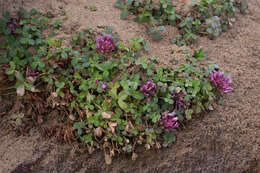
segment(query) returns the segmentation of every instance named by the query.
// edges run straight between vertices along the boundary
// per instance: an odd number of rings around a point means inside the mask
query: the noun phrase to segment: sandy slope
[[[6,173],[39,172],[45,173],[50,172],[67,173],[74,172],[146,172],[158,172],[162,173],[177,172],[252,172],[260,172],[260,0],[249,0],[249,9],[245,15],[236,15],[236,22],[230,30],[213,41],[202,37],[199,41],[199,45],[208,51],[210,59],[215,61],[225,71],[231,74],[233,81],[235,90],[226,97],[226,102],[225,106],[220,106],[214,111],[209,114],[202,117],[195,118],[185,130],[178,133],[178,139],[174,146],[170,148],[157,151],[148,151],[142,154],[140,153],[136,161],[131,161],[128,156],[122,156],[115,158],[111,166],[105,166],[102,152],[97,152],[90,156],[87,154],[78,155],[70,146],[59,145],[54,142],[42,139],[37,132],[33,132],[27,136],[19,137],[15,137],[13,133],[5,134],[3,128],[0,138],[0,172]],[[0,0],[1,9],[6,8],[15,9],[23,3],[23,6],[29,9],[33,7],[44,12],[48,11],[52,11],[55,16],[64,19],[64,26],[61,30],[61,35],[68,35],[74,32],[89,26],[95,28],[100,25],[106,25],[113,26],[115,30],[119,33],[121,39],[126,40],[132,37],[141,36],[148,40],[151,47],[150,55],[155,55],[159,57],[162,63],[166,63],[177,58],[181,54],[172,55],[170,51],[175,50],[178,52],[185,48],[178,48],[177,46],[169,44],[167,36],[173,35],[177,31],[173,28],[168,28],[165,39],[158,43],[152,41],[145,33],[145,27],[130,20],[124,21],[120,20],[120,10],[113,7],[114,0],[26,0],[22,1],[10,0],[6,1],[9,5],[3,4],[3,0]],[[85,4],[86,5],[95,5],[97,9],[96,13],[84,8]],[[60,15],[62,11],[66,11],[66,14],[70,17],[66,20]]]

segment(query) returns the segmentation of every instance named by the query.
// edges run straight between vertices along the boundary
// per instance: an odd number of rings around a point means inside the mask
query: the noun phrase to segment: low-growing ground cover
[[[258,107],[259,99],[259,55],[259,14],[259,0],[252,0],[248,2],[249,8],[244,15],[236,13],[235,22],[230,29],[214,40],[209,40],[205,37],[198,38],[198,45],[208,52],[209,59],[213,60],[225,71],[232,75],[234,91],[225,96],[225,106],[218,105],[216,110],[193,119],[183,127],[175,132],[177,139],[173,146],[158,150],[154,149],[144,152],[139,146],[136,151],[138,156],[134,162],[129,155],[121,154],[113,158],[113,164],[108,166],[104,164],[103,152],[98,150],[90,155],[83,147],[80,153],[75,152],[75,146],[60,143],[55,140],[42,138],[36,129],[32,128],[29,132],[22,135],[8,126],[14,121],[5,121],[11,117],[10,108],[13,96],[0,96],[0,103],[0,172],[71,172],[123,172],[177,172],[259,172],[259,111]],[[145,32],[144,25],[128,20],[120,20],[120,10],[113,7],[115,0],[88,1],[84,0],[73,1],[67,0],[40,0],[36,1],[26,0],[22,1],[16,0],[6,0],[0,5],[0,9],[7,9],[13,12],[21,6],[29,10],[35,8],[43,12],[51,11],[52,15],[63,21],[58,33],[67,36],[89,26],[96,30],[101,31],[97,26],[104,25],[113,26],[115,31],[120,33],[120,39],[125,41],[132,37],[136,37],[140,35],[147,40],[151,48],[147,55],[156,55],[161,64],[171,64],[171,60],[182,59],[182,51],[186,48],[170,44],[167,40],[167,35],[174,35],[175,27],[168,27],[162,42],[153,42]],[[45,118],[58,118],[59,110],[55,109],[50,114],[42,116],[48,128],[54,125],[45,121]],[[96,6],[97,11],[93,12],[84,8],[85,5]],[[67,19],[59,15],[61,11],[65,11]],[[61,120],[60,127],[66,128]],[[34,100],[29,104],[41,102]],[[63,45],[67,45],[67,39]],[[37,117],[39,113],[31,117]],[[43,125],[37,123],[37,127]],[[23,124],[28,122],[23,120]]]
[[[165,25],[170,25],[178,28],[179,34],[170,38],[169,38],[171,42],[181,46],[193,43],[195,43],[199,35],[206,35],[212,38],[220,35],[222,31],[226,31],[229,27],[232,22],[232,18],[234,15],[235,7],[240,6],[240,11],[244,12],[245,8],[244,1],[228,0],[207,0],[195,1],[192,3],[184,6],[190,6],[188,11],[178,11],[172,0],[118,0],[115,4],[116,7],[122,9],[121,19],[126,19],[129,14],[134,14],[135,16],[134,21],[141,23],[147,23],[147,33],[153,36],[154,40],[161,40],[162,36],[161,31],[165,30]],[[186,2],[184,0],[184,5]]]
[[[63,132],[62,139],[70,142],[76,139],[88,148],[91,154],[95,148],[104,150],[107,163],[111,163],[111,158],[117,152],[133,153],[133,158],[135,158],[134,152],[137,145],[143,145],[148,149],[152,147],[160,148],[162,146],[166,147],[176,140],[174,131],[179,128],[181,129],[192,116],[213,109],[223,93],[232,91],[230,77],[221,72],[217,65],[207,60],[207,54],[201,49],[191,53],[187,52],[185,58],[185,62],[174,69],[168,66],[160,66],[155,57],[141,57],[142,51],[148,51],[149,47],[144,39],[140,37],[130,40],[128,45],[119,40],[118,35],[113,32],[111,27],[104,27],[104,32],[98,33],[90,28],[72,35],[68,47],[63,46],[64,38],[56,39],[52,37],[54,29],[62,25],[58,20],[52,21],[47,14],[42,14],[34,10],[28,11],[21,9],[16,18],[12,18],[5,12],[0,22],[1,46],[1,66],[5,73],[1,75],[2,81],[11,81],[11,86],[2,90],[15,89],[18,97],[25,106],[26,110],[21,111],[24,116],[16,116],[18,125],[31,114],[47,115],[49,110],[57,109],[65,116],[61,122],[68,128]],[[38,118],[37,123],[42,122],[45,118]],[[34,103],[36,100],[40,104]]]

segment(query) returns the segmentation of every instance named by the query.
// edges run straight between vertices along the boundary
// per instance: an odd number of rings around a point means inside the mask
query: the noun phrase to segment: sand
[[[225,96],[225,106],[218,106],[216,110],[201,117],[195,117],[184,130],[178,132],[177,141],[172,147],[160,150],[152,150],[144,152],[139,152],[136,161],[132,161],[130,156],[121,155],[114,158],[111,166],[105,165],[102,151],[98,151],[91,155],[86,152],[79,154],[70,145],[57,143],[56,140],[43,138],[36,130],[32,129],[30,133],[19,137],[11,130],[2,125],[0,127],[0,173],[26,173],[30,172],[41,173],[70,173],[75,172],[80,173],[111,172],[148,173],[155,172],[166,173],[185,172],[189,173],[204,172],[226,172],[230,173],[247,172],[260,172],[260,0],[249,0],[248,9],[244,15],[238,13],[235,17],[235,22],[229,30],[214,40],[210,40],[206,38],[199,38],[199,44],[197,48],[202,47],[209,53],[209,58],[216,63],[225,71],[231,74],[233,81],[234,92]],[[176,28],[168,27],[163,40],[159,42],[155,42],[146,34],[144,25],[128,20],[120,20],[120,10],[114,7],[115,0],[25,0],[0,0],[0,10],[7,9],[13,12],[22,6],[27,9],[35,8],[43,12],[51,11],[56,18],[61,18],[64,24],[60,31],[60,36],[67,36],[90,26],[95,29],[100,25],[112,26],[119,35],[121,40],[126,42],[130,38],[140,36],[147,40],[152,49],[145,56],[156,55],[162,64],[168,64],[172,61],[179,60],[183,57],[183,51],[189,47],[178,47],[169,43],[169,39],[177,33]],[[85,8],[87,6],[95,5],[98,10],[93,12]],[[67,19],[61,14],[65,12],[68,15]],[[171,54],[174,49],[178,54]]]

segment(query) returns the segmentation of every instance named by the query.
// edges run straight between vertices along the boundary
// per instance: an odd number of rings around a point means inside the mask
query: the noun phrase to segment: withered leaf
[[[138,156],[136,153],[133,153],[132,156],[132,160],[135,161]]]
[[[25,90],[24,85],[20,85],[17,89],[16,91],[18,96],[24,96],[25,92]]]
[[[102,114],[103,118],[108,119],[112,118],[111,117],[111,114],[110,114],[106,112],[102,112]]]
[[[108,166],[109,165],[112,163],[112,157],[109,155],[105,153],[104,152],[105,158],[105,162]]]
[[[117,123],[115,122],[109,122],[108,124],[110,128],[112,133],[116,132],[115,131],[115,127],[117,126]]]
[[[103,129],[100,127],[96,128],[94,131],[94,135],[98,137],[102,136]]]

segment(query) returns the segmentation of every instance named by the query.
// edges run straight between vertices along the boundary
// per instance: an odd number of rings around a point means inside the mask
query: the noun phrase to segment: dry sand
[[[199,38],[199,47],[203,47],[209,54],[210,59],[216,62],[225,71],[232,75],[234,91],[225,97],[225,106],[218,106],[216,110],[202,117],[197,117],[182,131],[178,132],[177,141],[171,148],[164,149],[157,151],[150,151],[139,153],[136,161],[132,161],[130,156],[119,156],[115,158],[110,166],[104,165],[103,152],[96,152],[92,155],[75,153],[73,148],[67,145],[60,145],[53,141],[44,139],[35,130],[26,136],[17,136],[12,132],[7,132],[0,119],[0,173],[26,173],[30,172],[41,173],[70,173],[75,172],[82,173],[111,172],[148,173],[155,172],[166,173],[185,172],[189,173],[202,172],[223,172],[227,173],[252,172],[260,172],[260,0],[249,0],[249,8],[245,15],[237,14],[235,23],[230,30],[214,40]],[[88,27],[96,28],[101,25],[112,26],[122,40],[126,41],[130,38],[140,36],[146,39],[151,46],[151,50],[148,55],[156,55],[162,63],[169,64],[170,61],[182,58],[182,51],[185,47],[180,48],[169,43],[168,39],[176,33],[176,28],[167,27],[163,41],[153,42],[150,37],[146,35],[144,26],[129,20],[120,20],[120,10],[115,8],[113,4],[116,0],[11,0],[4,1],[0,0],[0,10],[7,9],[15,11],[22,6],[28,9],[34,8],[43,12],[51,11],[57,17],[63,20],[64,25],[60,30],[61,35],[67,35]],[[93,12],[83,7],[95,5],[98,11]],[[61,15],[65,11],[69,19]],[[170,54],[174,49],[178,54]]]

